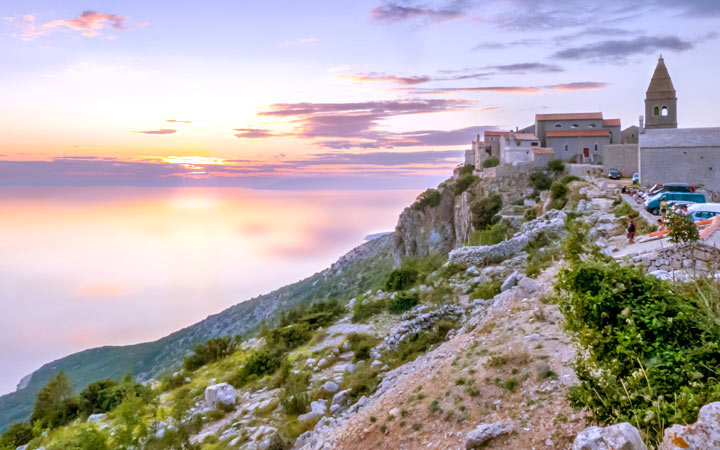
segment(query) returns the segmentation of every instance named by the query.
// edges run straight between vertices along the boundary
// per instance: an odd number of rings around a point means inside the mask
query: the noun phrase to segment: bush
[[[488,197],[483,197],[476,200],[471,204],[471,210],[473,221],[473,226],[475,230],[483,230],[492,224],[495,216],[502,209],[502,198],[497,194],[493,194]]]
[[[197,345],[193,350],[193,354],[185,358],[183,366],[186,370],[193,371],[209,363],[217,361],[230,355],[235,351],[235,342],[233,338],[229,337],[221,337],[212,339],[202,344]]]
[[[366,320],[374,315],[379,313],[385,310],[387,305],[385,299],[381,299],[373,301],[368,299],[357,299],[353,307],[353,313],[352,322],[361,322]]]
[[[503,223],[496,223],[489,228],[484,230],[477,230],[472,233],[470,243],[472,245],[492,245],[497,244],[507,239],[508,229]]]
[[[581,348],[574,366],[580,384],[572,388],[570,397],[575,406],[588,408],[594,421],[607,424],[627,421],[635,425],[649,442],[657,443],[662,439],[663,429],[671,424],[695,422],[699,408],[708,403],[720,400],[720,383],[716,377],[720,366],[720,329],[695,300],[680,293],[669,284],[632,267],[624,267],[614,263],[582,262],[562,272],[558,286],[566,295],[560,306],[565,316],[566,326]]]
[[[276,371],[280,366],[283,360],[283,349],[271,349],[263,348],[258,350],[253,351],[248,358],[243,367],[232,376],[229,381],[234,387],[239,388],[252,378],[270,375]]]
[[[350,344],[350,348],[354,355],[354,360],[355,362],[367,359],[370,357],[370,351],[378,344],[378,340],[376,337],[366,334],[352,333],[348,335],[347,339]]]
[[[459,177],[456,181],[454,185],[454,194],[458,195],[464,192],[471,186],[476,183],[480,180],[477,176],[470,174],[464,174]]]
[[[551,191],[551,197],[553,200],[563,198],[566,196],[569,190],[568,190],[567,186],[559,182],[553,182],[550,189]]]
[[[105,413],[111,411],[117,407],[122,400],[124,394],[117,382],[111,379],[106,379],[91,383],[79,394],[78,398],[80,409],[80,413],[87,416],[98,413]]]
[[[688,245],[697,242],[699,238],[698,228],[689,215],[670,212],[666,216],[666,225],[669,230],[669,238],[672,243],[683,245]]]
[[[71,427],[63,430],[57,435],[52,443],[47,446],[48,450],[104,450],[108,449],[107,439],[103,433],[92,426],[88,425],[82,425],[77,427]]]
[[[36,402],[30,420],[31,424],[39,423],[42,428],[55,428],[66,424],[73,420],[77,417],[79,410],[79,406],[76,399],[72,398],[72,390],[69,379],[63,372],[59,372],[56,377],[51,379],[38,393]]]
[[[491,299],[501,292],[502,281],[496,281],[483,284],[476,287],[472,292],[472,299]]]
[[[458,173],[461,176],[468,175],[472,175],[473,171],[475,170],[475,166],[470,164],[464,164],[463,166],[459,168]]]
[[[563,161],[560,159],[554,159],[550,161],[549,161],[547,166],[548,170],[558,173],[562,172],[566,169],[565,168]]]
[[[483,168],[490,168],[498,166],[500,162],[498,158],[494,157],[491,157],[487,159],[482,163]]]
[[[178,372],[174,374],[167,376],[163,381],[161,387],[161,391],[166,392],[179,388],[187,383],[186,379],[188,378],[186,373],[182,372]]]
[[[524,221],[531,221],[537,218],[538,216],[538,211],[536,207],[528,207],[524,212],[523,217]]]
[[[388,311],[392,314],[399,314],[405,312],[413,307],[418,304],[419,300],[419,294],[416,292],[404,291],[398,293],[394,299],[390,299],[387,304]]]
[[[440,192],[436,189],[428,189],[419,195],[414,203],[413,202],[412,208],[416,210],[421,211],[428,207],[434,207],[438,206],[441,202],[442,196]]]
[[[421,354],[428,351],[430,347],[443,341],[449,332],[456,327],[455,323],[448,319],[440,319],[431,330],[413,334],[399,344],[395,350],[390,351],[385,354],[384,359],[389,366],[393,368],[411,361]]]
[[[541,191],[548,190],[552,184],[552,180],[542,171],[534,171],[530,176],[530,180],[534,185],[536,190]]]
[[[582,179],[576,176],[572,175],[567,175],[562,178],[561,181],[562,184],[566,185],[574,181],[581,181]]]
[[[410,288],[418,280],[419,272],[417,269],[408,267],[402,267],[392,271],[388,276],[385,283],[385,289],[388,291],[401,291]]]
[[[33,429],[29,423],[23,422],[15,423],[9,427],[7,431],[0,436],[0,449],[14,450],[18,447],[26,444],[32,440],[34,436]]]

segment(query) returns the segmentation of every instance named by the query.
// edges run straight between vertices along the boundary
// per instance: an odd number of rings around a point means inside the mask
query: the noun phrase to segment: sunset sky
[[[97,2],[24,0],[0,4],[0,185],[228,185],[255,188],[416,188],[445,176],[476,133],[488,128],[526,127],[537,112],[602,111],[607,118],[621,117],[624,127],[637,123],[645,91],[659,54],[663,53],[679,94],[679,126],[718,126],[715,107],[720,101],[715,60],[720,51],[720,3],[715,0],[642,0],[631,4],[625,0],[540,2],[527,0],[449,1],[366,0],[348,1],[107,1]]]

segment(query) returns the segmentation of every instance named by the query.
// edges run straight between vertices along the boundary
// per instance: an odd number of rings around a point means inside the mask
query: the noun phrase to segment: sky
[[[488,129],[507,129],[531,124],[536,113],[602,111],[606,118],[622,118],[623,128],[637,123],[647,85],[659,55],[663,54],[679,95],[679,126],[718,126],[714,107],[720,100],[716,82],[720,1],[693,0],[587,1],[473,0],[241,1],[75,1],[23,0],[0,3],[0,99],[0,186],[82,186],[105,185],[152,186],[238,186],[257,189],[419,188],[438,178],[459,161],[474,135]]]

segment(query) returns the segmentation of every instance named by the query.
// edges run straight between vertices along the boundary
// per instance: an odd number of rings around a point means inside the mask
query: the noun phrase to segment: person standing
[[[636,231],[636,225],[634,221],[630,215],[628,215],[627,218],[627,232],[628,244],[634,244],[634,239]]]

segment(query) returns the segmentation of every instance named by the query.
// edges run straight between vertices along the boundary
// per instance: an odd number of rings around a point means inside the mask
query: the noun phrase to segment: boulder
[[[341,406],[345,405],[348,399],[348,396],[351,390],[347,389],[336,393],[333,397],[331,404]]]
[[[572,450],[647,450],[637,429],[628,423],[624,422],[606,427],[595,426],[587,428],[579,433],[576,437],[573,444]]]
[[[518,280],[519,274],[517,271],[515,271],[507,277],[504,281],[501,286],[501,292],[507,291],[516,285]]]
[[[697,449],[710,450],[720,450],[720,402],[715,402],[704,406],[700,409],[698,420],[693,424],[685,426],[679,425],[674,425],[664,431],[664,438],[659,448],[661,450]]]
[[[234,405],[237,399],[237,394],[234,388],[226,382],[221,383],[209,386],[205,389],[205,401],[207,406],[211,409],[215,409],[219,404]]]
[[[95,423],[103,421],[107,416],[106,414],[102,413],[100,414],[94,414],[90,415],[87,419],[87,423]]]
[[[522,277],[518,282],[518,287],[523,290],[526,295],[530,295],[540,290],[540,284],[532,278],[526,277]]]
[[[333,394],[337,392],[339,388],[338,384],[332,381],[328,381],[322,385],[322,389],[327,393]]]
[[[514,428],[513,422],[509,421],[502,421],[490,424],[485,423],[481,424],[473,430],[467,433],[465,441],[466,445],[466,449],[472,449],[479,448],[492,439],[498,436],[512,432]]]
[[[311,402],[311,411],[321,416],[325,414],[327,409],[327,400],[322,399],[315,401]]]
[[[383,365],[383,363],[379,360],[375,359],[370,365],[370,369],[374,371],[376,371],[380,369]]]

